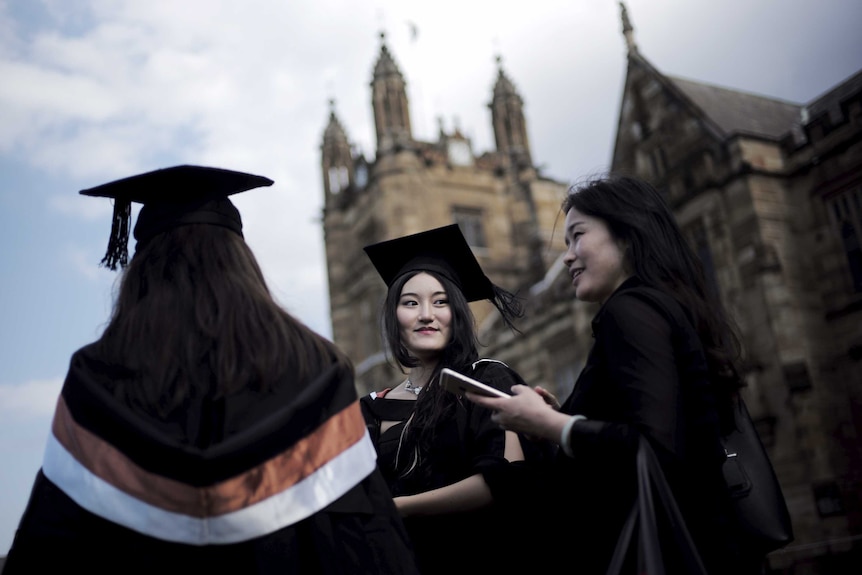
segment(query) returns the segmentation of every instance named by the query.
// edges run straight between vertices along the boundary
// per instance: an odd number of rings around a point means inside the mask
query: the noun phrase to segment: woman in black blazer
[[[533,510],[544,542],[536,560],[549,559],[549,566],[559,562],[561,552],[580,573],[605,574],[621,529],[636,497],[635,455],[640,436],[645,436],[655,449],[708,573],[758,573],[763,559],[745,557],[729,511],[729,496],[722,477],[723,450],[719,436],[730,422],[732,398],[743,384],[735,366],[740,349],[731,324],[706,281],[699,259],[687,244],[662,196],[645,181],[612,175],[571,189],[564,203],[566,253],[564,257],[578,300],[602,304],[592,322],[594,344],[571,394],[560,406],[551,394],[539,387],[514,386],[514,398],[490,399],[468,394],[470,399],[497,412],[492,418],[504,428],[560,444],[557,456],[548,466],[514,464],[485,475],[496,499],[520,499],[525,507]],[[664,552],[669,573],[683,572],[674,548]]]

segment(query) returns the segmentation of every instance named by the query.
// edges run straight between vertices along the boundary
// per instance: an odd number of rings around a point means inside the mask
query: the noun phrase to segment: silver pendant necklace
[[[409,378],[405,382],[405,390],[413,393],[413,394],[418,396],[420,392],[423,388],[423,386],[415,386]]]

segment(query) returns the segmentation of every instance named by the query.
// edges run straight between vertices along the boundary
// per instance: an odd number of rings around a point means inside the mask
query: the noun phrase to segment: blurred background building
[[[746,402],[773,460],[793,517],[796,541],[769,557],[773,573],[851,573],[862,564],[862,322],[862,70],[808,103],[795,103],[663,74],[638,49],[632,24],[622,3],[622,30],[629,56],[613,153],[607,169],[644,177],[664,192],[680,224],[707,269],[710,280],[737,321],[745,349]],[[492,151],[476,151],[456,126],[448,129],[441,122],[436,142],[413,139],[405,78],[382,36],[370,86],[377,146],[374,159],[357,153],[333,105],[320,150],[325,199],[323,212],[333,339],[355,362],[360,393],[397,384],[404,376],[387,363],[376,317],[386,289],[362,250],[364,245],[457,222],[492,281],[525,297],[526,313],[516,334],[505,328],[491,305],[473,304],[486,354],[507,362],[531,383],[550,387],[564,398],[570,390],[592,344],[589,323],[597,307],[575,300],[561,256],[563,250],[561,204],[567,185],[543,176],[531,154],[524,104],[500,59],[488,106],[496,146]],[[560,110],[560,122],[580,111]]]

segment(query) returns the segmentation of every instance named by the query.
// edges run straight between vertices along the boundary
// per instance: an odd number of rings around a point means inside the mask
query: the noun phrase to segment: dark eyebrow
[[[447,296],[447,293],[444,289],[439,291],[431,292],[430,296],[432,297]],[[406,292],[401,294],[400,298],[407,297],[412,297],[417,298],[420,296],[414,292]]]
[[[565,229],[568,231],[586,223],[587,222],[580,220],[576,220],[578,221],[575,221]]]

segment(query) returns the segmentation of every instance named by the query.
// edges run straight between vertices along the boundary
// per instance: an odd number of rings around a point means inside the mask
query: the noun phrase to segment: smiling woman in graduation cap
[[[110,321],[100,339],[75,352],[57,405],[44,459],[5,565],[4,575],[79,569],[89,573],[161,573],[216,572],[255,573],[417,573],[409,540],[375,462],[375,451],[364,426],[354,386],[352,364],[337,348],[279,307],[270,294],[255,258],[243,238],[241,216],[227,196],[274,183],[265,177],[216,168],[179,165],[131,177],[80,192],[116,200],[111,238],[103,266],[124,269]],[[134,231],[136,250],[130,261],[126,254],[132,201],[142,204]]]
[[[490,420],[491,412],[441,388],[438,379],[441,368],[449,367],[507,392],[515,385],[524,383],[517,373],[501,362],[479,357],[475,321],[468,302],[486,300],[494,304],[505,323],[514,328],[512,321],[522,313],[516,296],[492,283],[482,270],[457,224],[366,246],[365,251],[389,289],[380,313],[383,337],[392,360],[407,375],[404,380],[360,399],[364,416],[379,455],[378,461],[414,544],[422,573],[519,572],[518,547],[502,548],[508,540],[514,540],[514,516],[505,514],[494,501],[482,471],[533,455],[530,444],[513,433],[503,431]]]

